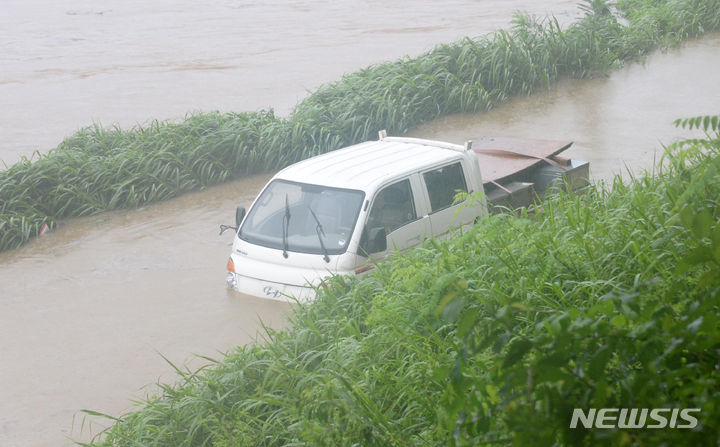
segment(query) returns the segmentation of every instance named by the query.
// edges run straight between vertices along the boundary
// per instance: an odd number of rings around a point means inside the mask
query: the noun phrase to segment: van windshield
[[[253,244],[282,250],[286,247],[289,252],[324,254],[318,233],[318,222],[322,229],[322,239],[328,254],[335,255],[344,253],[352,235],[365,195],[363,191],[307,184],[274,179],[261,194],[249,212],[238,233],[241,239]]]

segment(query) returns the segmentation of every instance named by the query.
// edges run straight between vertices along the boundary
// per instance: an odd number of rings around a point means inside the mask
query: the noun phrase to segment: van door
[[[429,219],[433,236],[441,238],[447,235],[450,230],[464,225],[473,223],[476,216],[477,211],[469,207],[462,208],[465,202],[452,205],[457,191],[469,192],[465,171],[462,161],[459,161],[423,172],[421,176],[427,194],[429,205]]]
[[[431,230],[419,179],[416,174],[414,179],[406,178],[388,185],[379,190],[373,199],[363,235],[363,239],[375,229],[383,228],[387,237],[387,250],[373,255],[373,258],[380,259],[393,250],[404,250],[419,244],[426,236],[431,234]]]

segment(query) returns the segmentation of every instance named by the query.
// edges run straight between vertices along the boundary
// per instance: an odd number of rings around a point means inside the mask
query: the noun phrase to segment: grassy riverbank
[[[270,332],[266,344],[238,348],[223,360],[195,374],[183,373],[178,384],[162,387],[161,394],[119,419],[99,446],[255,446],[558,445],[715,445],[720,439],[720,139],[717,117],[690,121],[690,125],[714,127],[706,139],[678,143],[662,170],[624,182],[619,178],[582,196],[558,197],[533,216],[496,215],[446,242],[431,241],[378,267],[377,272],[361,280],[340,278],[312,304],[298,307],[286,331]],[[699,408],[697,429],[568,429],[572,408]]]
[[[484,111],[512,96],[544,88],[563,76],[582,77],[599,75],[653,49],[720,29],[720,0],[621,0],[618,13],[612,13],[602,0],[582,3],[586,16],[564,30],[552,19],[539,20],[519,15],[510,29],[474,40],[468,39],[437,47],[425,55],[372,66],[346,76],[339,81],[322,87],[298,104],[288,119],[276,117],[272,111],[195,115],[178,124],[158,122],[128,130],[93,126],[80,130],[48,154],[24,160],[0,172],[0,250],[18,247],[37,234],[45,224],[53,227],[57,220],[151,203],[251,173],[274,170],[312,155],[375,137],[378,129],[388,129],[391,134],[400,134],[414,126],[450,113]]]

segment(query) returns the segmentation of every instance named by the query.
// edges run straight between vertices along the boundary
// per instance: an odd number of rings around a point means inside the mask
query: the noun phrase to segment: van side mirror
[[[240,205],[236,207],[236,216],[235,220],[236,222],[236,226],[238,229],[240,225],[245,216],[246,212],[246,210],[244,206]]]
[[[381,252],[387,250],[387,238],[384,226],[383,227],[366,228],[361,239],[360,249],[361,253],[372,254]]]
[[[241,223],[245,216],[246,212],[245,207],[240,205],[236,209],[236,217],[235,215],[236,226],[220,225],[220,236],[226,231],[230,229],[237,231],[239,228]]]

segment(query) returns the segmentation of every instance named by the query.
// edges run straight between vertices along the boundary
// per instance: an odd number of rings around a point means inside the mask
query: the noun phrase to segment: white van
[[[373,268],[374,262],[384,259],[390,251],[407,249],[419,244],[424,238],[443,236],[453,228],[472,224],[489,211],[484,197],[470,206],[452,203],[457,192],[485,192],[479,161],[481,151],[468,142],[465,146],[421,139],[388,137],[382,131],[379,140],[366,142],[307,159],[283,169],[271,179],[246,213],[244,207],[239,206],[236,213],[236,227],[221,225],[221,233],[230,227],[236,231],[231,254],[227,264],[227,284],[229,288],[248,295],[285,301],[312,299],[318,286],[331,274],[361,275]],[[527,190],[527,182],[510,182],[504,187],[490,178],[502,195],[513,194],[507,187]],[[538,157],[533,156],[528,165],[538,164]],[[518,152],[506,151],[514,156]]]

